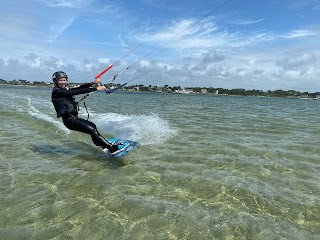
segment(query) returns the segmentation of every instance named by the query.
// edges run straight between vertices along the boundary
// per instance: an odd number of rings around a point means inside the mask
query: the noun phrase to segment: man
[[[52,102],[57,113],[57,118],[62,117],[64,125],[71,130],[79,131],[83,133],[90,134],[92,139],[93,143],[103,149],[103,151],[108,152],[112,155],[116,154],[120,151],[118,145],[115,144],[113,145],[104,138],[98,131],[96,125],[92,122],[78,117],[78,106],[75,100],[74,95],[89,93],[98,90],[106,90],[106,86],[95,86],[102,81],[98,78],[90,83],[84,84],[78,87],[70,89],[68,87],[68,77],[66,73],[62,71],[58,71],[53,74],[52,78],[55,85],[52,92]]]

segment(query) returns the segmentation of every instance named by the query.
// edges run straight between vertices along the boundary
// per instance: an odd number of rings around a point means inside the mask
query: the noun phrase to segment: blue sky
[[[320,0],[209,0],[170,0],[129,0],[119,1],[95,0],[2,0],[0,6],[3,10],[0,16],[0,78],[8,80],[21,79],[32,81],[50,81],[53,73],[58,70],[65,71],[69,76],[69,81],[78,82],[87,82],[93,80],[97,73],[131,52],[101,78],[105,82],[115,74],[129,67],[131,68],[117,78],[117,83],[124,83],[149,70],[153,70],[130,84],[163,85],[187,87],[195,86],[204,87],[240,88],[264,90],[274,90],[279,89],[315,92],[320,91]]]

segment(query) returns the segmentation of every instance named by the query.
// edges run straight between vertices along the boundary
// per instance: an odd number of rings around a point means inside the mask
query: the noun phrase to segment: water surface
[[[50,99],[51,88],[0,86],[0,205],[0,239],[7,239],[315,239],[320,239],[320,153],[319,144],[320,126],[319,122],[320,100],[193,95],[117,92],[107,95],[103,92],[94,92],[86,101],[90,115],[89,119],[96,123],[101,133],[107,137],[124,138],[140,142],[141,146],[122,159],[111,159],[93,145],[89,136],[67,130],[56,116]],[[81,114],[85,119],[88,115],[82,106]]]

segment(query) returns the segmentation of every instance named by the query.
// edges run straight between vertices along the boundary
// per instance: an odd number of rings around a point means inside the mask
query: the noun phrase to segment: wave
[[[30,97],[27,97],[28,107],[28,114],[32,116],[50,123],[57,127],[60,131],[61,130],[67,134],[71,133],[70,132],[70,130],[66,128],[60,119],[59,120],[55,120],[54,118],[43,112],[39,110],[34,106]],[[52,112],[53,108],[52,110],[49,112]],[[51,106],[51,103],[50,104]]]
[[[166,142],[169,139],[177,134],[177,130],[170,126],[169,122],[161,118],[157,114],[145,115],[126,115],[111,113],[106,114],[94,114],[92,118],[93,122],[95,122],[101,132],[108,134],[112,134],[118,138],[134,140],[139,142],[143,145],[152,145]]]
[[[97,126],[102,135],[111,135],[117,138],[127,139],[137,141],[142,145],[147,145],[162,144],[177,134],[177,130],[170,126],[168,121],[159,117],[157,114],[145,115],[127,115],[112,113],[98,113],[90,110],[90,121],[93,121]],[[27,97],[28,109],[28,114],[32,116],[52,124],[60,130],[69,135],[71,131],[65,127],[61,120],[51,114],[55,112],[50,102],[40,101],[34,98]],[[81,111],[78,115],[86,119],[86,111]]]

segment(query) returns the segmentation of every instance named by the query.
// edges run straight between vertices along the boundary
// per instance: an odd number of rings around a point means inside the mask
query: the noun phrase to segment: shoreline
[[[145,91],[130,89],[119,89],[119,91],[127,92],[140,93],[153,93],[168,94],[172,94],[193,95],[204,95],[222,97],[222,96],[241,97],[249,97],[270,98],[283,98],[292,99],[313,100],[318,100],[319,98],[320,97],[310,98],[312,97],[300,96],[279,96],[259,95],[246,95],[238,94],[240,95],[232,94],[221,94],[211,93],[205,92],[207,93],[199,92],[185,92],[187,93],[181,92],[160,91]],[[7,83],[0,82],[0,87],[3,86],[29,87],[34,88],[38,87],[45,88],[52,88],[54,84],[45,84],[47,85],[41,84],[31,84],[25,83],[27,84],[15,83]],[[75,83],[76,86],[79,83]]]

